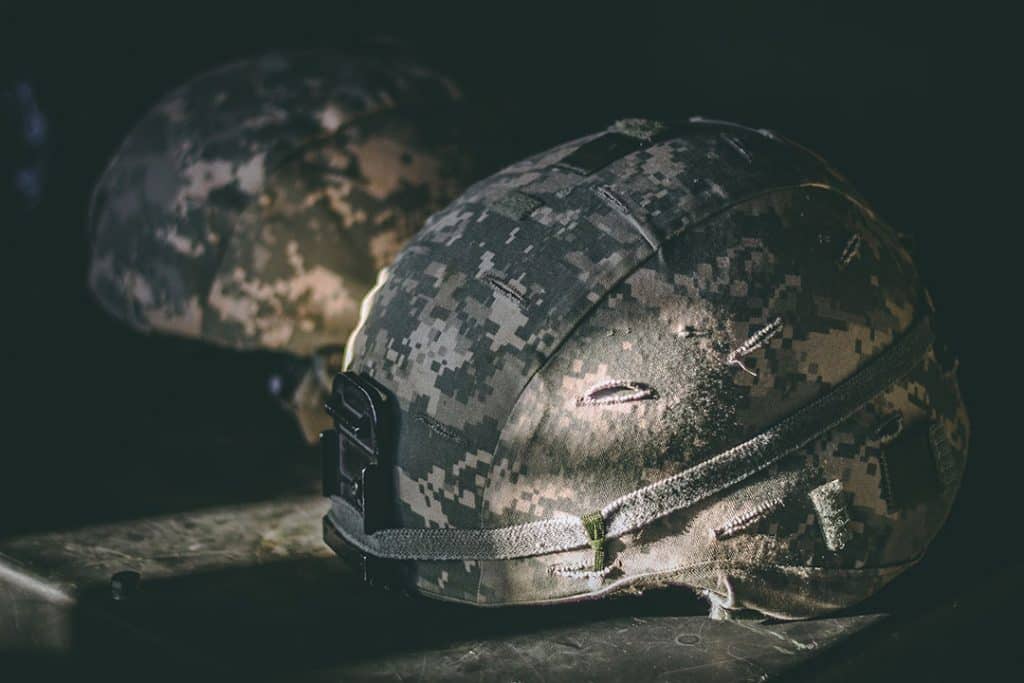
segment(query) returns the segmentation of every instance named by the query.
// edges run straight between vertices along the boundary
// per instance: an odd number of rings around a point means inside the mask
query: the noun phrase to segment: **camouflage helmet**
[[[239,349],[271,349],[306,355],[325,345],[342,343],[357,320],[360,299],[401,245],[427,218],[465,188],[466,161],[455,145],[452,112],[461,96],[449,80],[411,63],[375,57],[352,57],[321,50],[292,54],[275,54],[233,64],[202,75],[164,97],[127,136],[96,185],[89,215],[92,250],[88,281],[100,303],[115,317],[140,330],[172,333]]]
[[[771,132],[694,118],[679,125],[632,119],[540,154],[480,181],[430,221],[378,281],[348,348],[347,372],[337,375],[329,405],[336,428],[324,435],[325,492],[332,497],[324,536],[337,551],[361,553],[380,576],[425,595],[479,605],[552,603],[674,585],[691,587],[707,597],[717,618],[745,608],[780,618],[803,618],[847,606],[870,595],[919,559],[950,509],[965,463],[969,427],[952,366],[935,352],[931,307],[907,250],[849,183],[819,157]]]
[[[92,248],[88,284],[106,311],[138,330],[171,333],[237,349],[276,350],[307,356],[327,347],[333,356],[357,320],[358,302],[373,283],[378,269],[391,261],[401,244],[467,185],[468,159],[457,144],[459,92],[448,79],[402,59],[349,56],[323,51],[271,55],[226,66],[196,78],[163,98],[128,135],[96,185],[88,219]],[[321,416],[315,376],[302,384],[308,391],[286,399],[301,415],[311,402]]]

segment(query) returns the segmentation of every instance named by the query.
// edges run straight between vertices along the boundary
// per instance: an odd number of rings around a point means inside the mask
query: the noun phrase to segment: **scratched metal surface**
[[[886,619],[883,613],[872,612],[794,623],[718,622],[707,619],[704,603],[683,591],[661,591],[634,598],[546,608],[476,609],[367,589],[321,542],[319,520],[326,506],[320,498],[304,496],[263,503],[252,503],[0,540],[0,652],[80,658],[102,651],[101,667],[116,661],[127,667],[160,662],[159,672],[201,661],[206,671],[246,672],[292,680],[400,679],[559,680],[569,674],[586,679],[768,680],[792,672],[848,636]],[[143,577],[138,592],[125,602],[111,599],[110,575],[122,570],[137,570]]]

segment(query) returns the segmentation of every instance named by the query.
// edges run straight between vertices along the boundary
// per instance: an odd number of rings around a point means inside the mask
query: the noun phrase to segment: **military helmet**
[[[632,119],[534,156],[478,183],[430,220],[377,282],[349,346],[346,372],[337,376],[328,405],[336,427],[324,435],[325,492],[332,497],[324,537],[340,552],[361,554],[384,580],[441,599],[484,605],[553,603],[675,585],[696,589],[712,602],[712,617],[748,609],[784,619],[825,613],[865,598],[917,561],[947,516],[965,464],[969,427],[952,366],[936,354],[932,307],[902,241],[840,174],[811,152],[771,132],[703,119],[672,124]]]
[[[460,94],[449,80],[406,61],[313,51],[294,54],[275,54],[226,66],[201,76],[163,98],[129,134],[96,185],[89,217],[93,248],[88,281],[102,305],[116,317],[141,330],[174,333],[240,349],[272,349],[307,355],[323,346],[343,342],[357,319],[358,303],[382,267],[426,218],[465,188],[466,159],[455,147],[452,113]]]
[[[92,249],[88,283],[100,303],[110,314],[139,330],[175,334],[237,349],[272,350],[307,356],[326,348],[332,357],[357,321],[359,301],[404,241],[432,214],[465,189],[471,170],[462,144],[455,144],[460,131],[460,93],[448,79],[402,58],[345,55],[322,50],[271,55],[226,66],[194,79],[162,99],[127,136],[96,185],[88,217]],[[309,396],[293,399],[301,410]]]

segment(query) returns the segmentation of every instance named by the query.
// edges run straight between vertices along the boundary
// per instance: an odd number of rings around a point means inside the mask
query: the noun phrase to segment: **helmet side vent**
[[[859,233],[854,233],[849,239],[844,248],[839,259],[839,268],[844,269],[858,256],[862,239]]]
[[[628,380],[608,380],[593,385],[585,392],[576,398],[576,406],[585,406],[618,404],[657,398],[657,392],[650,386],[642,383]]]
[[[511,301],[520,307],[524,307],[527,303],[525,292],[512,281],[502,278],[493,273],[485,273],[479,278],[494,290],[496,294],[505,298]]]
[[[423,424],[433,433],[445,439],[458,444],[464,447],[468,445],[468,442],[458,430],[435,419],[424,413],[418,413],[412,418]]]
[[[624,220],[644,238],[653,249],[658,249],[660,245],[659,241],[652,230],[647,226],[641,223],[630,210],[624,201],[613,193],[613,191],[608,186],[601,186],[596,188],[595,192],[602,201],[611,208]]]
[[[740,143],[735,137],[721,132],[720,136],[725,143],[727,144],[748,163],[752,163],[752,158],[750,154]]]

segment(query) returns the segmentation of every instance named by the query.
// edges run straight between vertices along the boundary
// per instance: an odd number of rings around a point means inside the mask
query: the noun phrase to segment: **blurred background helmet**
[[[88,279],[97,300],[113,316],[140,331],[167,333],[241,350],[271,350],[307,357],[320,353],[319,365],[329,364],[357,320],[359,302],[379,271],[432,212],[444,206],[463,189],[472,171],[461,144],[460,93],[448,79],[405,59],[311,51],[270,55],[229,65],[198,77],[164,97],[126,137],[96,185],[88,217],[92,247]],[[311,395],[282,392],[282,398],[298,411],[307,437],[318,431],[320,372],[294,383]],[[270,389],[283,391],[281,378]]]
[[[947,516],[965,464],[969,426],[952,367],[936,356],[932,305],[898,236],[839,174],[813,153],[768,131],[696,118],[681,125],[631,119],[515,164],[476,184],[428,223],[381,277],[349,346],[347,371],[337,377],[328,403],[336,428],[325,436],[325,491],[333,500],[324,535],[335,549],[380,559],[390,580],[429,596],[479,605],[550,603],[674,585],[692,587],[711,600],[713,617],[748,609],[781,618],[803,618],[847,606],[872,594],[919,559]]]

